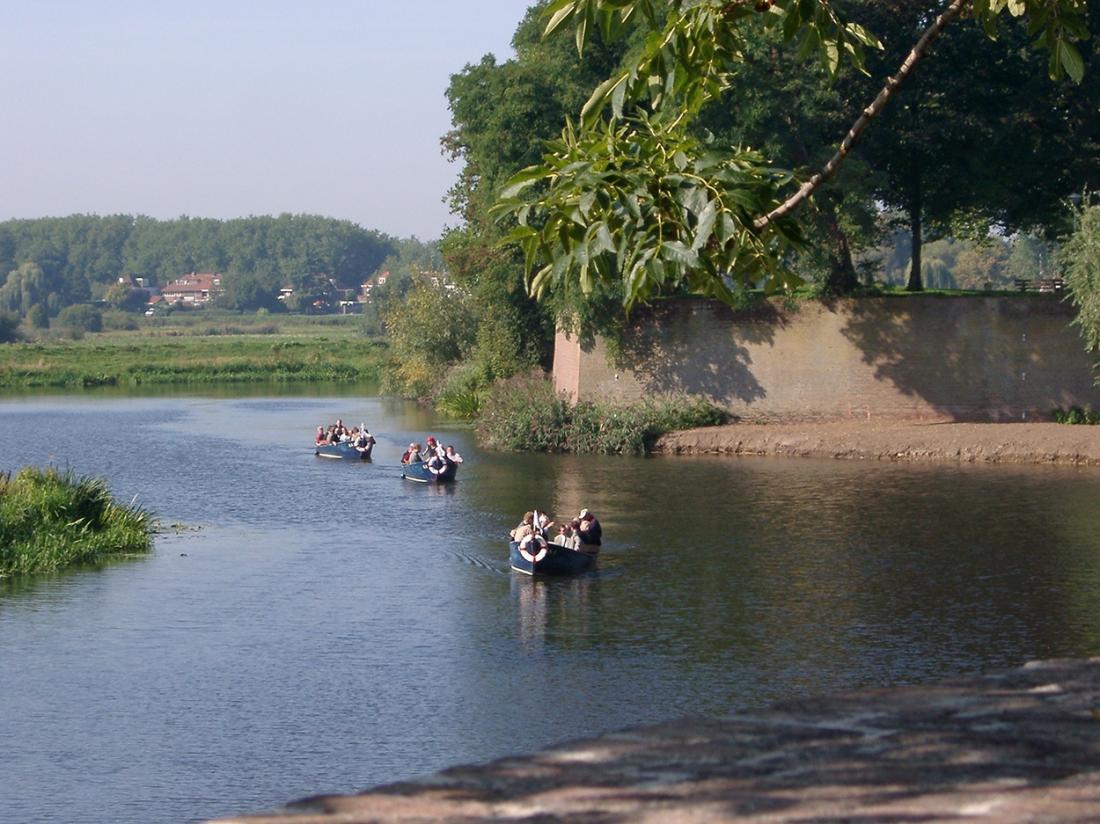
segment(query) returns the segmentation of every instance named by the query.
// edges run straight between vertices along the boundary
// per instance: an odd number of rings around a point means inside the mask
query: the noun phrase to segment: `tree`
[[[442,384],[447,368],[467,353],[474,341],[476,329],[468,299],[460,291],[430,286],[421,286],[412,290],[404,301],[392,304],[385,315],[384,321],[389,334],[396,367],[387,374],[387,381],[401,393],[418,397],[428,397]]]
[[[502,192],[497,214],[518,224],[507,237],[523,247],[533,294],[576,289],[587,296],[599,281],[621,283],[625,306],[681,289],[735,303],[734,280],[747,285],[763,281],[773,290],[793,284],[782,264],[783,255],[803,237],[791,214],[837,171],[864,130],[889,102],[941,34],[966,12],[991,35],[1003,16],[1026,16],[1037,45],[1048,50],[1050,75],[1080,80],[1085,65],[1074,43],[1086,37],[1084,0],[951,0],[938,15],[926,15],[923,33],[873,100],[866,104],[829,160],[805,180],[796,180],[761,153],[694,136],[692,127],[705,105],[721,97],[744,58],[744,30],[755,17],[776,43],[799,41],[798,57],[817,52],[833,76],[845,61],[863,69],[865,50],[880,48],[879,40],[859,23],[842,19],[828,0],[764,0],[760,2],[672,0],[667,17],[659,17],[655,0],[554,0],[545,12],[547,33],[571,25],[580,49],[595,30],[608,39],[629,22],[642,17],[655,32],[634,60],[595,89],[575,126],[568,123],[560,139],[550,144],[542,162],[516,174]]]
[[[1100,350],[1100,205],[1094,202],[1085,202],[1073,211],[1075,229],[1062,245],[1059,251],[1058,259],[1071,299],[1077,309],[1076,324],[1080,327],[1088,351],[1093,352]]]

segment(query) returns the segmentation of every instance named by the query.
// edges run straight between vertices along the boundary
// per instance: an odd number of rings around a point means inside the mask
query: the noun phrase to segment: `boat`
[[[315,444],[315,455],[326,458],[339,459],[370,460],[375,441],[371,437],[366,447],[358,447],[350,442]]]
[[[419,483],[444,483],[454,481],[457,473],[458,464],[448,461],[437,471],[429,467],[428,463],[416,462],[402,465],[402,478]]]
[[[511,569],[530,575],[575,575],[588,571],[594,565],[598,552],[584,548],[574,549],[549,542],[540,536],[533,543],[525,539],[523,545],[513,540],[509,542],[509,556]]]

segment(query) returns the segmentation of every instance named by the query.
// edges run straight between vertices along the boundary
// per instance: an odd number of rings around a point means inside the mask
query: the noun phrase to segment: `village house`
[[[161,289],[161,295],[164,302],[171,305],[181,305],[195,307],[203,306],[210,302],[221,290],[221,275],[212,273],[192,273],[173,280]]]

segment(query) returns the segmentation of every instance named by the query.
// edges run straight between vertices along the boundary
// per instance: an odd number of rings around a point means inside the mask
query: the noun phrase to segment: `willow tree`
[[[801,180],[757,150],[700,137],[693,128],[701,111],[728,91],[743,60],[747,27],[759,26],[777,43],[796,43],[795,60],[817,55],[832,76],[845,64],[864,72],[866,50],[882,48],[873,32],[841,16],[828,0],[553,0],[544,13],[546,35],[570,26],[580,51],[597,28],[605,42],[639,19],[653,30],[634,59],[595,88],[575,123],[568,122],[560,138],[549,144],[540,162],[517,173],[503,190],[496,211],[500,219],[516,222],[507,238],[523,247],[530,291],[538,297],[553,291],[589,294],[610,283],[620,290],[626,307],[681,290],[734,303],[738,288],[762,283],[771,291],[792,287],[798,280],[782,263],[785,255],[803,236],[794,212],[837,171],[863,132],[892,99],[945,29],[966,17],[993,38],[1005,17],[1024,21],[1036,47],[1048,50],[1050,76],[1080,81],[1085,65],[1074,43],[1086,37],[1085,0],[952,0],[926,16],[926,25],[898,68],[860,110],[829,160]]]

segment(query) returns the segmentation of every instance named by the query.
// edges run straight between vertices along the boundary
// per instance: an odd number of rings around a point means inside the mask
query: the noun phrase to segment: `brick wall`
[[[605,341],[585,349],[561,332],[556,339],[554,374],[556,388],[574,398],[632,400],[654,393],[685,392],[707,396],[744,420],[784,420],[882,417],[903,420],[1048,420],[1051,410],[1075,405],[1100,409],[1100,393],[1093,381],[1092,359],[1072,322],[1073,307],[1054,295],[1033,296],[953,298],[914,296],[800,304],[789,311],[778,300],[740,313],[713,302],[691,299],[668,301],[638,314],[620,354],[610,358]]]

